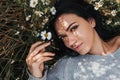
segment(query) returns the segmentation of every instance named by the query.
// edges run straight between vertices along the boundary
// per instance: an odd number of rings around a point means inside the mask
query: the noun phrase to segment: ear
[[[94,18],[89,18],[88,21],[90,25],[94,28],[96,26],[96,22]]]

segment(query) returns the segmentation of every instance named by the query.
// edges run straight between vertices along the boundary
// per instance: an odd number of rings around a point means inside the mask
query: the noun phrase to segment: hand
[[[45,52],[45,47],[49,46],[50,45],[50,41],[49,43],[46,43],[42,44],[42,42],[38,42],[34,43],[31,47],[28,55],[26,59],[26,61],[28,68],[29,72],[35,77],[39,77],[40,78],[44,75],[42,74],[44,69],[44,62],[50,60],[54,59],[51,57],[55,55],[56,54],[49,52]]]

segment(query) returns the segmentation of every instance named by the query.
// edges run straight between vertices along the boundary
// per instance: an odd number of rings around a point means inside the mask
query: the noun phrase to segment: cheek
[[[68,39],[64,39],[66,40],[62,40],[66,47],[69,47],[69,43]]]
[[[93,31],[91,30],[86,29],[88,30],[84,30],[80,31],[82,30],[76,31],[76,33],[75,34],[78,40],[77,41],[83,42],[88,45],[90,45],[92,41],[93,37]]]
[[[72,44],[73,45],[78,39],[77,34],[71,34],[73,33],[67,35],[69,35],[69,36],[64,38],[63,41],[66,47],[70,48]]]
[[[90,37],[92,35],[93,31],[90,27],[91,26],[87,27],[83,27],[78,29],[75,34],[80,37],[80,36],[86,38]]]
[[[65,45],[65,46],[69,48],[68,43],[65,41],[63,41]]]
[[[78,41],[79,41],[83,40],[86,36],[86,35],[85,31],[78,30],[74,32],[74,35],[77,40]]]
[[[94,33],[92,29],[90,30],[90,29],[85,31],[79,32],[78,33],[79,35],[78,36],[80,40],[84,42],[85,47],[91,47],[94,42]]]

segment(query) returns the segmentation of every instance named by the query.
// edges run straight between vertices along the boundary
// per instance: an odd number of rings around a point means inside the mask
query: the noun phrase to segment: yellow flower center
[[[34,0],[33,5],[36,5],[36,2]]]
[[[99,4],[96,4],[96,8],[99,8]]]
[[[47,32],[46,34],[44,34],[45,37],[49,37],[48,36]]]

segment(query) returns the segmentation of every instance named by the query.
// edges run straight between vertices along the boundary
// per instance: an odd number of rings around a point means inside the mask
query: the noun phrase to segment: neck
[[[92,47],[90,51],[91,54],[98,55],[103,55],[114,52],[116,50],[112,48],[115,48],[110,44],[109,43],[102,40],[98,35],[99,34],[95,34],[94,41]]]

